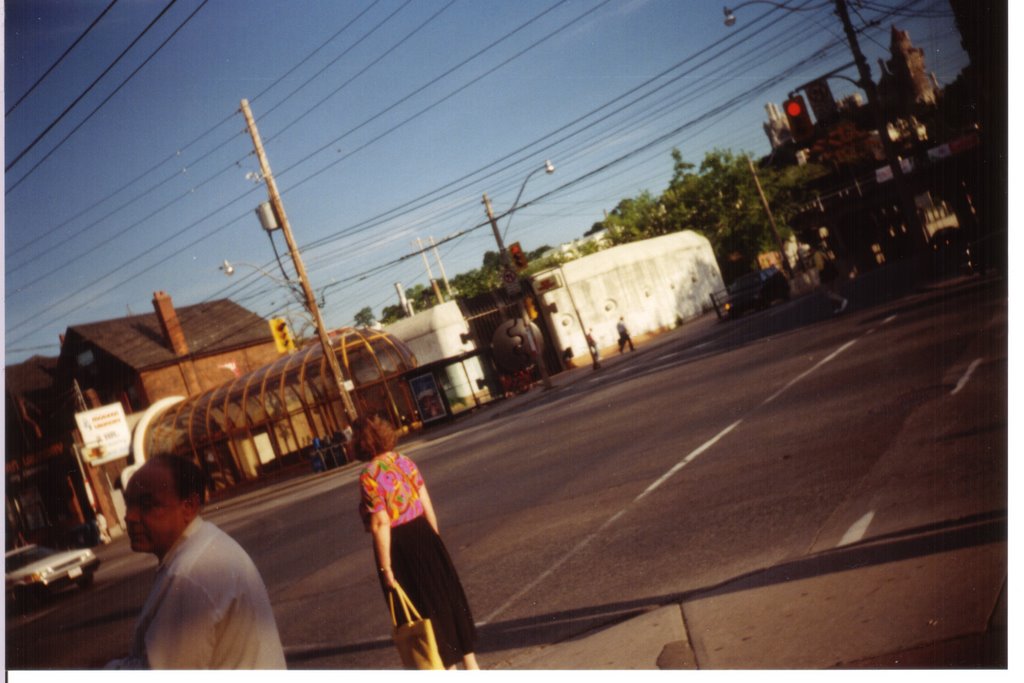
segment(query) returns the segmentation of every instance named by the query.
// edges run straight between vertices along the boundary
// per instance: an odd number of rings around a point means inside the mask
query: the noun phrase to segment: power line
[[[112,0],[107,6],[79,36],[72,43],[42,75],[29,87],[5,113],[5,117],[10,115],[35,89],[64,59],[90,32],[113,7],[119,0]]]
[[[77,125],[21,177],[6,190],[5,194],[9,193],[19,185],[37,169],[59,148],[102,108],[111,99],[143,68],[160,52],[181,29],[206,5],[209,0],[204,0],[162,43],[105,98]],[[171,0],[172,4],[178,0]]]
[[[45,127],[43,131],[10,162],[5,167],[5,171],[9,171],[16,164],[55,126],[100,82],[110,71],[156,24],[170,9],[178,0],[170,0],[162,10],[146,27],[104,70],[101,74],[97,77],[50,123]]]

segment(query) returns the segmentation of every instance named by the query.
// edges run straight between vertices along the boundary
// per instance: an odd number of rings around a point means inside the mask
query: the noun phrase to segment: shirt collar
[[[158,566],[158,572],[167,566],[178,552],[187,539],[195,533],[203,523],[201,516],[197,515],[188,525],[163,558]]]

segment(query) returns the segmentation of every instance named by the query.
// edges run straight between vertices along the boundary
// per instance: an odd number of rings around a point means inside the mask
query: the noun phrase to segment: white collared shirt
[[[285,669],[283,649],[265,585],[250,557],[238,543],[216,526],[197,517],[161,561],[151,590],[136,624],[130,661],[150,669]]]

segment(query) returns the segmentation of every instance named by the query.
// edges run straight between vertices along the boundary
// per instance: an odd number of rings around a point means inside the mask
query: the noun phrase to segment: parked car
[[[788,300],[790,295],[789,282],[785,275],[772,265],[771,267],[739,276],[727,289],[728,297],[723,306],[726,314],[730,317],[736,317],[750,310],[760,310],[768,307],[777,300]]]
[[[56,550],[36,545],[28,545],[6,552],[5,557],[6,589],[7,598],[17,601],[34,600],[46,597],[57,590],[73,585],[86,588],[91,585],[100,562],[91,549],[81,548],[69,550]]]

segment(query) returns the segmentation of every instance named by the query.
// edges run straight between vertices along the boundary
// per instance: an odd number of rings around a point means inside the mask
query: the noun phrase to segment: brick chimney
[[[154,293],[153,304],[165,338],[170,345],[176,356],[187,356],[190,351],[170,296],[161,290]]]

